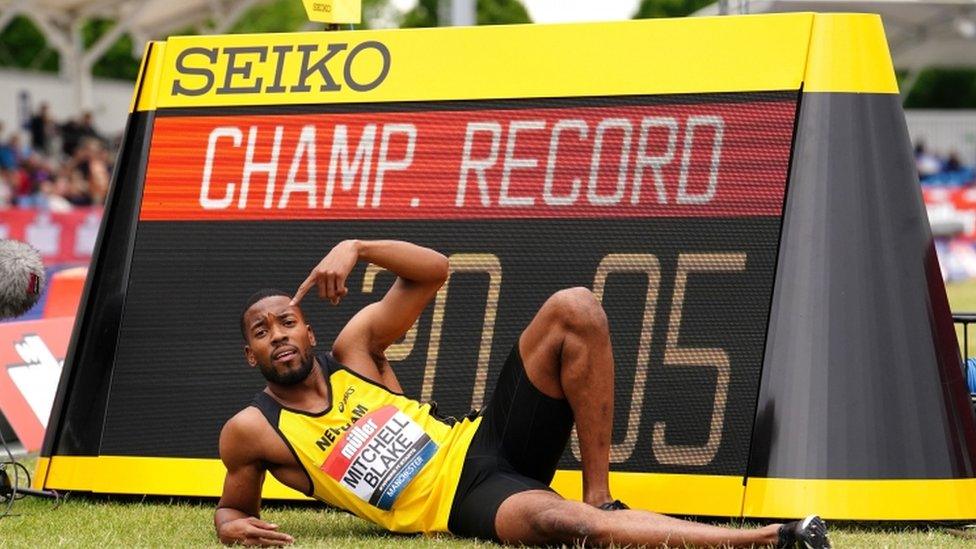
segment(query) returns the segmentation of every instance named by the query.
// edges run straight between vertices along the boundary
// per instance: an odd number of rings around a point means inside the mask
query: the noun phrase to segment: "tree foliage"
[[[0,67],[8,67],[37,70],[48,72],[57,72],[59,65],[58,53],[48,46],[42,34],[28,18],[22,16],[18,16],[13,18],[6,28],[0,32]]]
[[[403,28],[435,27],[438,25],[438,0],[419,0],[416,6],[405,14],[401,24]]]
[[[642,0],[633,18],[637,19],[650,18],[675,17],[681,17],[689,15],[702,8],[713,3],[715,0]]]
[[[18,16],[0,33],[0,66],[48,72],[58,72],[60,64],[60,56],[55,49],[47,45],[45,38],[29,18]],[[93,75],[100,77],[133,80],[138,74],[139,63],[132,54],[133,45],[131,39],[127,34],[118,39],[92,68]],[[113,21],[95,19],[88,22],[82,29],[82,37],[85,48],[89,47],[114,25]]]
[[[519,0],[477,0],[477,25],[484,25],[511,24],[517,24],[532,23],[531,19],[527,11]]]
[[[476,24],[483,25],[531,23],[531,19],[527,11],[519,0],[477,0],[476,7]],[[438,26],[438,0],[419,0],[417,5],[411,10],[405,14],[401,26],[405,28],[428,27]]]
[[[133,42],[128,34],[123,34],[106,52],[95,64],[91,71],[93,75],[99,77],[129,80],[133,81],[137,78],[140,63],[133,54]],[[88,22],[84,27],[82,32],[85,48],[89,47],[114,26],[114,21],[94,19]]]
[[[301,0],[276,0],[272,2],[257,5],[249,10],[232,26],[229,32],[234,33],[292,32],[300,30],[308,21]]]
[[[905,103],[905,108],[976,109],[976,70],[963,68],[956,69],[930,69],[922,71],[907,97]]]

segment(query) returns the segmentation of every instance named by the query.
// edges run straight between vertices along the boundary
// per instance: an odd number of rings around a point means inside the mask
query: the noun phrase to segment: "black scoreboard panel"
[[[424,376],[434,379],[429,394],[444,412],[460,416],[472,408],[482,337],[491,330],[487,382],[477,389],[487,396],[513,343],[538,308],[553,291],[572,286],[594,287],[594,279],[603,278],[603,301],[611,327],[616,368],[615,470],[674,471],[693,465],[713,474],[738,474],[745,465],[761,363],[779,227],[778,219],[686,219],[682,220],[561,220],[446,222],[149,223],[140,228],[140,245],[135,255],[101,452],[114,455],[214,457],[220,425],[262,387],[264,379],[243,360],[239,320],[241,307],[250,290],[274,283],[292,292],[330,244],[346,238],[400,238],[437,249],[456,259],[490,257],[470,270],[453,272],[446,291],[436,359],[431,361],[433,302],[421,317],[409,355],[393,364],[406,394],[422,396]],[[371,292],[362,292],[366,267],[361,264],[348,279],[349,295],[338,308],[310,297],[302,305],[321,342],[329,342],[358,308],[376,299],[393,278],[380,273]],[[717,365],[663,362],[670,330],[678,333],[677,347],[720,349],[728,356],[728,373],[721,389]],[[719,443],[713,457],[701,460],[701,450],[683,451],[679,447],[705,449],[714,428]],[[683,302],[676,302],[675,289],[680,262],[685,275]],[[688,270],[690,258],[707,257],[710,270]],[[664,425],[664,444],[652,444],[654,426]],[[651,341],[641,365],[637,361],[642,337]],[[578,466],[571,451],[566,451],[563,466]],[[634,405],[633,387],[642,386],[641,403]],[[711,417],[716,406],[723,407],[718,425]],[[654,457],[668,452],[668,464]],[[680,324],[670,319],[680,309]],[[651,321],[642,323],[648,307]]]
[[[559,289],[583,285],[600,295],[611,325],[616,370],[612,468],[619,471],[745,475],[776,264],[796,93],[754,94],[386,106],[372,113],[358,107],[332,112],[290,108],[277,115],[264,111],[158,113],[155,127],[100,449],[102,455],[215,458],[220,426],[262,387],[264,379],[244,362],[239,320],[244,299],[257,288],[276,287],[292,292],[322,256],[342,239],[403,239],[436,249],[451,258],[452,276],[406,337],[388,353],[406,394],[436,401],[441,411],[458,417],[485,402],[512,344],[548,296]],[[347,280],[350,293],[338,308],[309,296],[302,304],[323,350],[356,310],[380,297],[393,277],[361,263]],[[573,443],[563,456],[562,468],[579,468]]]

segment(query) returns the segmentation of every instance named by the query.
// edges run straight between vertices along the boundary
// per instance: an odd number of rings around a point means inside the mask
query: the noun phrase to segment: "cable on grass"
[[[0,519],[10,515],[14,501],[18,499],[18,495],[17,490],[19,486],[19,473],[22,468],[27,476],[29,486],[29,471],[22,465],[16,461],[1,431],[0,432],[0,441],[8,457],[8,461],[0,462],[0,485],[4,479],[9,479],[6,474],[5,470],[7,465],[13,465],[14,476],[11,485],[11,491],[9,496],[0,492],[0,502],[5,502],[6,506],[0,514]]]
[[[54,509],[59,507],[64,497],[55,491],[31,490],[29,487],[31,483],[31,476],[29,470],[15,459],[6,440],[0,431],[0,441],[7,456],[8,461],[0,461],[0,504],[6,504],[0,514],[0,519],[9,516],[17,516],[11,514],[13,503],[17,500],[22,499],[28,495],[32,495],[56,499]],[[9,466],[13,471],[13,481],[6,471]],[[26,481],[21,484],[21,474]]]

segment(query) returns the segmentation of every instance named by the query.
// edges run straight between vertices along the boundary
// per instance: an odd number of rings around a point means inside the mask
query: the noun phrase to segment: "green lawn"
[[[14,515],[0,519],[0,547],[170,547],[217,546],[211,523],[213,501],[113,500],[77,496],[69,498],[57,508],[49,501],[27,498],[14,504]],[[432,538],[390,535],[350,515],[304,506],[269,505],[265,508],[264,518],[280,525],[281,530],[295,536],[297,547],[350,547],[407,549],[411,547],[479,548],[495,547],[491,544],[459,540],[446,536]],[[966,539],[949,533],[943,528],[873,528],[850,524],[832,523],[831,534],[835,547],[874,548],[976,548],[976,538]],[[954,311],[976,311],[976,282],[948,285],[947,291]],[[970,333],[970,348],[976,353],[976,333]],[[33,459],[26,461],[32,470]]]
[[[213,509],[213,502],[117,502],[79,497],[69,499],[56,509],[52,503],[31,499],[16,502],[14,509],[17,515],[0,519],[0,546],[5,547],[167,547],[218,546],[210,523]],[[432,538],[390,535],[350,515],[307,507],[269,506],[263,513],[265,519],[272,521],[296,538],[296,547],[351,547],[408,549],[414,547],[474,548],[497,547],[488,543],[478,543],[454,539],[448,536]],[[881,530],[834,524],[830,533],[836,547],[900,548],[917,547],[972,548],[976,542],[951,535],[938,529]]]
[[[0,519],[0,548],[66,547],[219,547],[212,529],[213,501],[197,501],[126,498],[113,499],[76,496],[70,496],[58,506],[48,500],[26,498],[15,503],[12,515]],[[293,506],[275,504],[264,507],[263,518],[279,525],[281,530],[296,537],[296,547],[332,548],[405,549],[416,547],[466,549],[498,547],[492,544],[459,540],[446,535],[432,538],[391,535],[350,515],[317,508],[309,505]],[[954,535],[941,528],[881,528],[835,523],[830,526],[834,547],[881,548],[970,548],[976,546],[976,541]],[[34,459],[26,459],[25,463],[32,468]]]

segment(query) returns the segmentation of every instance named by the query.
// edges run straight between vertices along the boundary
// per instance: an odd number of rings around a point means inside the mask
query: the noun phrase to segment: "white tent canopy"
[[[164,37],[173,32],[189,27],[197,27],[200,32],[215,33],[225,32],[251,7],[266,0],[0,0],[0,29],[5,28],[13,18],[19,15],[27,16],[41,31],[49,45],[58,51],[61,57],[61,75],[75,87],[76,107],[81,110],[89,108],[92,102],[92,67],[122,35],[129,34],[133,39],[136,57],[140,57],[144,43],[151,39]],[[116,21],[115,25],[94,43],[86,48],[83,42],[82,31],[86,22],[92,19],[106,19]]]
[[[877,13],[881,15],[895,67],[915,73],[926,67],[976,67],[976,0],[939,0],[931,1],[909,0],[781,0],[725,1],[705,7],[694,16],[745,13],[794,12],[800,11]]]

